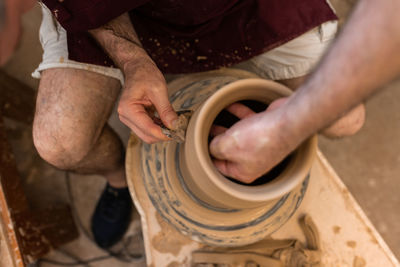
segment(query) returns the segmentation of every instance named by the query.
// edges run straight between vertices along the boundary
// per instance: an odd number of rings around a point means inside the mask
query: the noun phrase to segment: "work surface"
[[[6,241],[7,230],[4,228],[8,226],[5,226],[0,223],[0,266],[3,267],[14,266],[11,255],[11,253],[7,244]]]
[[[316,224],[321,237],[323,257],[323,266],[339,266],[343,267],[350,266],[356,267],[369,266],[400,266],[399,263],[352,196],[321,153],[319,152],[311,172],[311,180],[304,199],[300,207],[291,219],[271,237],[275,239],[297,239],[304,242],[305,238],[298,224],[298,219],[306,213],[310,215]],[[140,178],[128,174],[128,181],[136,206],[141,214],[147,261],[148,266],[190,266],[191,258],[191,252],[203,246],[181,234],[161,218],[152,205]],[[130,157],[128,152],[126,165],[130,165]],[[130,142],[129,146],[135,146],[134,142]]]
[[[310,184],[302,204],[299,209],[288,223],[271,236],[276,239],[289,238],[294,238],[304,241],[304,236],[296,220],[305,213],[310,214],[314,220],[321,235],[324,266],[356,267],[369,266],[400,266],[395,258],[382,239],[329,164],[321,153],[319,153],[312,170]],[[148,266],[189,266],[191,252],[202,245],[195,242],[177,232],[174,228],[170,227],[156,212],[146,194],[139,179],[135,181],[129,179],[130,189],[135,182],[136,190],[131,190],[138,208],[142,216],[142,221],[147,257]],[[12,262],[4,239],[5,229],[0,227],[0,266],[12,266]]]

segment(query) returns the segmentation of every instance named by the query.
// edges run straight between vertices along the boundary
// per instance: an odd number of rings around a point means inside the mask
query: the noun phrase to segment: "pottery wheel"
[[[138,182],[143,184],[152,203],[162,217],[182,233],[196,241],[216,246],[239,246],[253,243],[266,237],[283,225],[293,214],[303,199],[308,184],[309,176],[293,190],[270,204],[259,207],[246,209],[228,209],[215,207],[203,202],[190,192],[186,185],[182,176],[179,156],[184,145],[173,142],[166,142],[149,145],[138,141],[136,145],[128,148],[127,155],[127,177],[130,183],[134,179],[140,179],[140,181],[133,181],[133,185]],[[188,78],[181,78],[169,83],[170,99],[175,110],[196,110],[200,104],[221,87],[234,81],[243,78],[255,77],[247,72],[232,70],[225,70],[199,75],[192,75]],[[130,138],[136,138],[133,134]]]

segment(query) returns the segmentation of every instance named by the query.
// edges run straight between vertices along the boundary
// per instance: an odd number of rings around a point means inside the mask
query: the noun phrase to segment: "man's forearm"
[[[398,12],[400,8],[400,1],[394,0],[381,1],[369,0],[360,0],[351,18],[316,70],[306,82],[289,100],[283,109],[285,119],[288,123],[288,131],[293,135],[286,138],[295,140],[293,146],[297,145],[311,134],[320,130],[329,124],[370,95],[379,87],[392,80],[400,73],[400,54],[398,50],[400,46],[400,17]]]
[[[90,31],[90,32],[120,69],[125,70],[127,63],[131,64],[140,61],[144,60],[152,62],[150,58],[142,47],[142,46],[132,25],[128,14],[126,13],[111,21],[99,28]]]
[[[126,13],[97,29],[90,31],[91,33],[121,70],[124,74],[125,81],[118,106],[119,119],[130,128],[139,138],[148,143],[170,140],[162,132],[160,126],[153,121],[154,113],[153,108],[155,109],[164,125],[169,128],[173,128],[177,115],[169,101],[167,88],[165,78],[151,58],[142,47],[131,23],[128,14]]]

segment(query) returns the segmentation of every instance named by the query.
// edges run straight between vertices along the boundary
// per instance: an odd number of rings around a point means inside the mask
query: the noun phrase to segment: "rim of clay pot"
[[[292,154],[290,161],[281,174],[271,181],[261,185],[251,186],[239,184],[229,180],[218,171],[213,164],[209,153],[208,142],[208,137],[211,126],[217,115],[230,104],[243,100],[255,100],[268,104],[278,98],[290,95],[291,91],[287,87],[272,81],[261,79],[243,79],[229,84],[220,89],[203,103],[199,109],[195,112],[189,123],[185,151],[185,157],[191,157],[186,161],[190,174],[196,173],[197,177],[191,177],[196,186],[211,199],[214,204],[216,203],[226,207],[248,207],[258,205],[283,196],[291,191],[305,179],[311,167],[316,152],[317,144],[317,140],[316,136],[311,137],[300,145]]]

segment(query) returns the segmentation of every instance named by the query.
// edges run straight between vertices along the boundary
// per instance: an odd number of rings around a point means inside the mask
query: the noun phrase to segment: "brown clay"
[[[252,186],[238,184],[221,175],[212,164],[208,150],[208,137],[211,125],[218,113],[230,104],[245,99],[253,99],[267,104],[279,97],[290,95],[290,90],[274,82],[260,79],[245,79],[255,77],[251,73],[233,70],[223,70],[201,74],[189,75],[169,83],[170,99],[175,110],[190,110],[194,112],[188,126],[185,143],[167,142],[150,145],[134,142],[135,136],[130,137],[132,145],[127,148],[127,176],[130,184],[143,186],[152,203],[161,216],[182,233],[197,241],[216,246],[239,246],[254,243],[275,231],[289,219],[296,210],[302,200],[308,184],[308,175],[316,149],[316,137],[312,137],[304,143],[292,154],[284,170],[273,180],[264,184]]]
[[[183,175],[186,183],[193,193],[204,201],[210,204],[218,207],[233,208],[249,208],[263,205],[272,200],[283,196],[297,186],[304,178],[307,174],[311,166],[316,149],[316,137],[310,139],[300,146],[293,155],[291,160],[284,171],[274,180],[265,184],[253,187],[237,184],[227,179],[219,173],[213,165],[208,150],[208,136],[212,123],[217,116],[224,108],[233,103],[243,100],[256,100],[268,104],[276,99],[290,94],[290,90],[284,86],[271,81],[259,79],[244,79],[227,85],[218,91],[207,100],[194,114],[189,123],[184,148],[181,154],[181,159],[182,165],[186,165]]]

